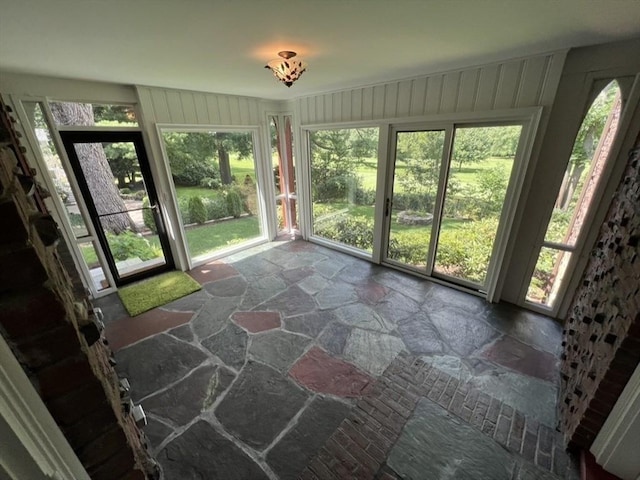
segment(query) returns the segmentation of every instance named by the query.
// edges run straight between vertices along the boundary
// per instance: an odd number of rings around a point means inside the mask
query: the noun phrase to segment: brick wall
[[[147,452],[145,440],[121,396],[119,380],[112,367],[111,353],[102,338],[100,322],[96,319],[73,266],[65,268],[69,255],[65,245],[57,242],[58,232],[56,224],[47,213],[42,198],[45,192],[35,187],[33,175],[13,127],[11,118],[0,105],[0,223],[0,331],[92,479],[97,480],[134,480],[156,477],[155,464]]]
[[[558,406],[560,423],[566,441],[570,446],[588,449],[591,445],[640,360],[640,136],[631,152],[626,169],[590,257],[580,286],[576,293],[565,325],[561,373],[561,387]]]

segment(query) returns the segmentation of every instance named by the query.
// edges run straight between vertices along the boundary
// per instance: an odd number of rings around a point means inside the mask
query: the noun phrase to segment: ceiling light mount
[[[265,68],[271,69],[275,77],[289,87],[306,71],[306,63],[299,59],[294,59],[298,53],[291,51],[281,51],[277,53],[281,58],[272,60],[268,62]]]

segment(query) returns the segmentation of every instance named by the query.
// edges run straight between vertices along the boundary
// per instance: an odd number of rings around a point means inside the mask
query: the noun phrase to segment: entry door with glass
[[[61,131],[60,135],[99,240],[116,285],[121,285],[174,268],[165,230],[157,201],[157,196],[140,132],[88,131]]]
[[[385,206],[386,230],[386,262],[486,293],[495,257],[494,252],[507,191],[522,130],[522,125],[452,125],[439,129],[403,131],[394,131],[394,159]]]

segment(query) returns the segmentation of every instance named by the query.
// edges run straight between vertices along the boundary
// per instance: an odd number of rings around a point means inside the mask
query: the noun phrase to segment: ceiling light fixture
[[[292,59],[297,55],[296,52],[290,51],[282,51],[277,54],[282,58],[272,60],[268,62],[265,68],[271,69],[275,77],[289,87],[306,71],[306,64],[304,61],[297,59]]]

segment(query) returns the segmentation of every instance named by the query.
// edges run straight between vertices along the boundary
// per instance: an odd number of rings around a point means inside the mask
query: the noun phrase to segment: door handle
[[[387,198],[385,202],[385,217],[388,217],[390,213],[390,209],[392,205],[390,198]]]

